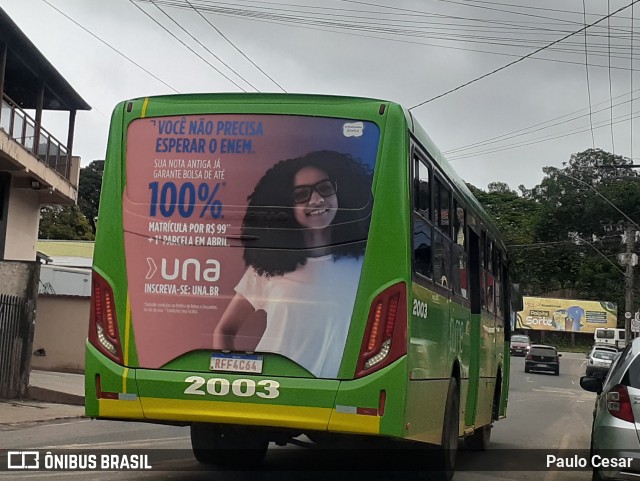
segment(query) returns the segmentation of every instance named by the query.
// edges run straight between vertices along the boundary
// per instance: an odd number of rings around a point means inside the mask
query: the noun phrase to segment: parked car
[[[531,371],[552,371],[555,375],[559,375],[559,367],[561,354],[558,353],[555,347],[546,345],[533,344],[525,358],[525,372],[527,373]]]
[[[528,352],[531,346],[531,342],[529,336],[525,335],[515,334],[511,336],[510,345],[510,354],[520,354],[525,357]]]
[[[605,378],[608,372],[612,363],[619,354],[619,350],[613,346],[606,344],[596,343],[587,355],[586,376]]]
[[[621,466],[597,467],[593,469],[593,480],[615,479],[622,480],[637,480],[640,469],[640,424],[636,424],[636,420],[640,420],[640,406],[637,402],[640,397],[640,338],[636,338],[628,344],[612,364],[608,376],[604,379],[597,377],[585,376],[580,379],[580,384],[583,389],[597,394],[591,438],[591,456],[599,455],[605,458],[632,458],[630,466],[625,463]]]

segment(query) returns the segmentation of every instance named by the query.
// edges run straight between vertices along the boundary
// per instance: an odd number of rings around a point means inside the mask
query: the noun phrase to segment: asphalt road
[[[284,481],[306,479],[328,480],[395,479],[429,479],[428,475],[391,471],[365,472],[368,459],[354,461],[355,473],[339,470],[325,471],[327,459],[308,450],[284,448],[271,445],[265,465],[270,469],[264,472],[241,472],[209,471],[195,461],[191,453],[188,428],[149,424],[99,421],[79,419],[71,421],[28,426],[0,433],[11,441],[2,443],[14,449],[128,449],[133,450],[166,449],[166,459],[153,466],[167,471],[127,472],[20,472],[0,473],[0,479],[33,480],[63,479],[68,480],[108,480],[161,479],[177,481],[220,480],[228,481],[271,480]],[[564,354],[561,360],[560,375],[524,373],[524,358],[512,357],[508,417],[496,423],[493,431],[490,453],[481,453],[460,449],[458,457],[458,471],[454,477],[456,481],[480,481],[501,480],[588,481],[591,472],[570,470],[562,471],[546,471],[544,466],[531,461],[541,454],[553,454],[559,449],[588,449],[593,406],[596,396],[579,388],[579,377],[584,374],[584,354]],[[302,472],[288,470],[291,465],[304,467]],[[394,453],[380,453],[380,457]]]

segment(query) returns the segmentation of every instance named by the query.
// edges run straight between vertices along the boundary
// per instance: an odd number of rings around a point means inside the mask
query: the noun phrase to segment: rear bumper
[[[554,372],[559,370],[559,363],[554,363],[546,362],[546,363],[534,361],[525,361],[525,368],[535,371],[543,371]]]
[[[586,376],[593,377],[598,377],[604,379],[606,376],[610,368],[610,366],[603,367],[599,366],[589,366],[589,364],[586,368]]]
[[[188,424],[194,422],[217,423],[292,429],[302,431],[326,431],[340,433],[372,435],[402,436],[402,418],[394,419],[394,413],[403,412],[398,406],[404,405],[404,390],[393,380],[406,379],[406,358],[401,359],[379,372],[361,379],[345,381],[326,379],[279,377],[239,374],[138,369],[126,369],[99,355],[92,355],[93,347],[88,346],[85,394],[87,416],[114,419],[126,419],[151,422]],[[386,418],[380,404],[383,390],[387,414]],[[96,380],[99,376],[101,387],[98,391]]]

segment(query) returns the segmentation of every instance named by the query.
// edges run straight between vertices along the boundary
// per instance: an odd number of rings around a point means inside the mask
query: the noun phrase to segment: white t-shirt
[[[235,289],[251,303],[256,310],[261,309],[267,313],[266,330],[257,346],[256,351],[278,353],[294,361],[319,378],[336,378],[339,369],[352,314],[362,266],[362,258],[351,258],[343,257],[335,260],[332,255],[307,259],[307,264],[281,276],[259,276],[253,268],[248,269]]]

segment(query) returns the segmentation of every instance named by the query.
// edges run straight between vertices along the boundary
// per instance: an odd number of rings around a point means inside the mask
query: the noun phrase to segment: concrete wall
[[[37,352],[44,355],[32,355],[31,368],[36,369],[56,371],[84,371],[84,362],[85,342],[87,337],[90,307],[90,297],[40,295],[38,297],[34,339],[32,352]]]
[[[40,210],[40,203],[38,191],[31,189],[15,189],[11,188],[8,205],[6,237],[4,258],[7,260],[23,260],[34,261],[36,258],[36,244],[38,237],[38,233]]]

